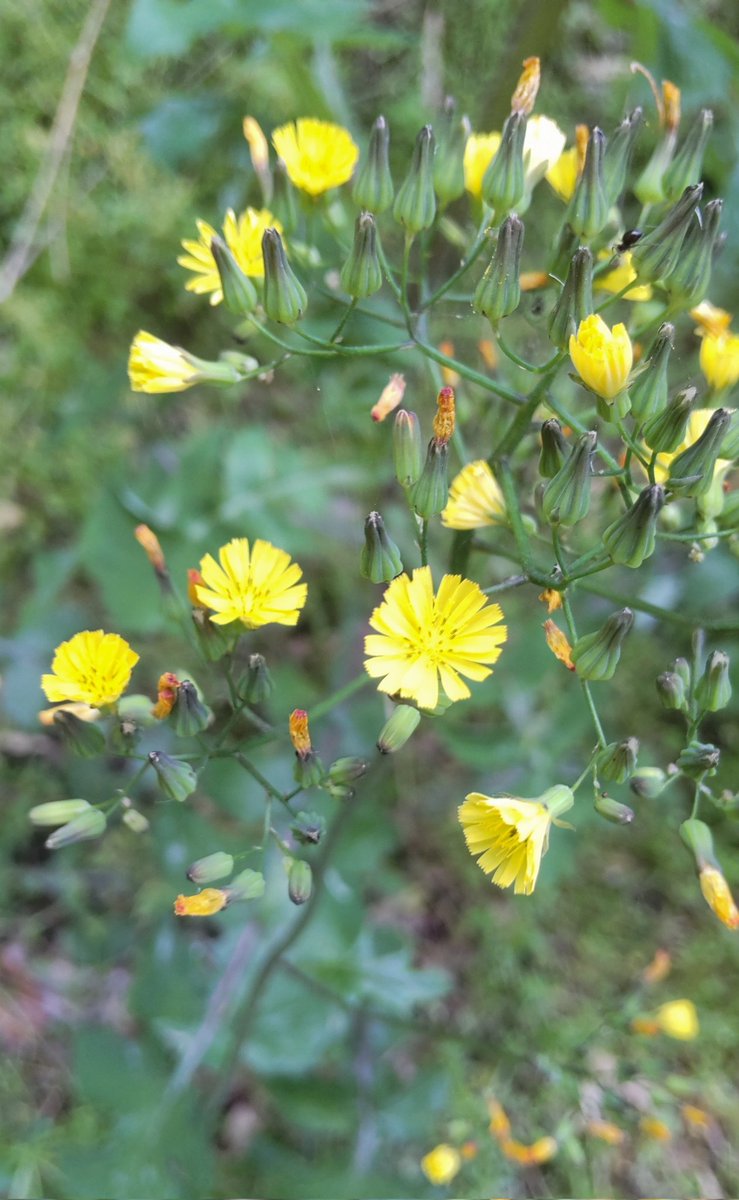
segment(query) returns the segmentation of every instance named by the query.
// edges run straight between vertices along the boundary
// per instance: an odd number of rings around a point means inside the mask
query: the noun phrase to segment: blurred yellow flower
[[[732,317],[729,312],[713,305],[710,301],[705,300],[690,311],[690,315],[697,323],[699,327],[697,331],[702,337],[704,333],[719,334],[727,331],[731,323]]]
[[[648,986],[652,986],[662,981],[669,975],[672,965],[672,961],[669,952],[662,948],[658,948],[655,953],[651,961],[642,973],[642,981]]]
[[[273,131],[272,141],[277,153],[284,163],[291,182],[301,190],[314,197],[342,184],[350,179],[359,155],[358,148],[346,129],[336,124],[312,118],[301,118],[294,122],[289,122]]]
[[[445,1185],[451,1182],[459,1172],[462,1161],[459,1150],[447,1144],[443,1143],[438,1145],[421,1159],[421,1169],[431,1183],[437,1185]]]
[[[664,452],[658,455],[654,467],[655,480],[659,483],[664,483],[668,478],[671,463],[679,454],[697,441],[703,434],[715,410],[706,408],[691,410],[687,425],[685,437],[675,451],[670,453]],[[714,468],[714,479],[721,476],[733,465],[731,460],[725,459],[717,459]]]
[[[514,893],[528,895],[533,892],[539,872],[542,856],[547,850],[551,823],[571,807],[574,801],[571,790],[563,785],[555,785],[534,801],[506,796],[492,797],[477,793],[469,793],[458,811],[468,849],[484,872],[493,875],[492,882],[503,889],[514,883]]]
[[[713,865],[707,864],[700,869],[699,876],[700,888],[707,903],[713,912],[724,925],[731,929],[739,929],[739,913],[728,884],[721,870]]]
[[[639,1122],[639,1128],[643,1134],[653,1140],[660,1141],[671,1141],[672,1135],[668,1125],[658,1118],[651,1116],[643,1116]]]
[[[739,336],[728,331],[718,334],[708,333],[702,339],[699,358],[701,370],[710,386],[718,390],[722,390],[734,386],[739,380]]]
[[[128,685],[133,668],[139,660],[139,656],[121,636],[97,630],[80,632],[58,646],[54,655],[51,674],[44,674],[40,682],[49,702],[69,701],[79,702],[98,708],[113,704],[119,699]]]
[[[698,1036],[700,1029],[697,1011],[693,1002],[687,999],[681,999],[667,1002],[659,1007],[654,1014],[654,1019],[661,1031],[672,1038],[679,1040],[693,1040]]]
[[[197,894],[189,896],[179,895],[174,902],[174,913],[179,916],[210,916],[222,910],[228,903],[229,896],[224,890],[215,888],[206,888]]]
[[[249,147],[252,164],[257,174],[262,175],[269,166],[269,146],[266,138],[258,122],[254,117],[248,115],[243,118],[242,126],[244,137]]]
[[[592,314],[581,321],[576,335],[570,335],[569,352],[574,366],[584,383],[605,401],[613,401],[625,388],[633,362],[633,351],[628,332],[623,324],[616,324],[611,330],[598,314]]]
[[[501,1142],[501,1148],[506,1157],[510,1160],[524,1166],[542,1165],[552,1159],[558,1151],[557,1140],[549,1136],[541,1138],[529,1145],[510,1139]]]
[[[563,201],[568,202],[574,193],[578,181],[580,165],[578,147],[573,146],[563,151],[554,163],[548,167],[545,176],[548,182],[556,193]]]
[[[543,115],[537,115],[529,118],[525,135],[523,153],[526,192],[530,192],[543,176],[554,168],[562,153],[567,138],[554,120]],[[477,198],[481,198],[483,179],[488,167],[497,153],[501,142],[501,133],[496,132],[471,134],[465,146],[464,162],[465,189]]]
[[[502,494],[486,460],[477,460],[466,465],[457,475],[451,483],[448,502],[441,514],[442,524],[448,528],[462,530],[476,529],[492,525],[506,524],[507,517]]]
[[[223,224],[223,234],[225,242],[244,274],[253,277],[262,278],[264,274],[262,250],[262,237],[265,229],[271,227],[282,233],[284,227],[268,209],[257,210],[249,207],[237,217],[231,208],[227,211]],[[205,221],[197,220],[199,239],[184,239],[181,244],[187,253],[178,257],[178,264],[193,272],[195,276],[186,282],[185,289],[196,294],[210,294],[210,304],[215,305],[223,300],[220,277],[211,248],[212,239],[216,236],[216,230]]]
[[[594,1119],[587,1122],[585,1127],[588,1134],[609,1145],[617,1146],[622,1145],[625,1140],[625,1132],[619,1127],[611,1122],[600,1119]]]
[[[613,294],[619,293],[630,283],[636,281],[637,276],[633,266],[631,252],[626,252],[621,256],[618,265],[604,275],[596,276],[593,282],[595,290],[606,291]],[[623,299],[634,302],[647,301],[652,298],[652,288],[650,284],[639,284],[624,293]],[[611,254],[606,250],[601,252],[598,257],[602,261],[611,258]]]
[[[702,1109],[694,1105],[685,1103],[680,1106],[680,1111],[689,1129],[694,1132],[703,1132],[711,1128],[711,1118],[709,1114]]]
[[[274,623],[291,626],[296,624],[307,597],[307,584],[299,582],[303,572],[286,551],[258,538],[251,547],[247,538],[236,538],[218,550],[220,565],[208,554],[199,562],[203,584],[194,584],[197,600],[212,611],[212,623],[225,625],[238,620],[251,629]]]
[[[68,713],[79,720],[87,722],[95,722],[100,716],[100,710],[86,703],[70,701],[58,704],[51,708],[41,710],[38,715],[39,721],[43,726],[51,727],[55,722],[59,713]]]
[[[498,604],[489,604],[479,585],[458,575],[444,575],[435,596],[430,568],[426,566],[414,570],[412,577],[400,575],[389,584],[381,603],[373,612],[369,623],[376,632],[365,638],[365,668],[371,677],[380,679],[378,691],[414,701],[420,708],[435,709],[441,692],[451,701],[465,699],[471,694],[461,676],[477,681],[487,678],[492,672],[486,664],[496,662],[507,637],[507,627],[499,624],[503,616]]]
[[[509,1119],[503,1107],[497,1099],[491,1098],[488,1102],[488,1109],[490,1120],[489,1131],[497,1140],[503,1140],[508,1138],[511,1131],[511,1127]]]
[[[132,391],[154,394],[178,392],[195,385],[202,376],[193,357],[179,347],[170,344],[141,329],[136,335],[131,344],[128,363],[128,374]]]
[[[482,196],[482,182],[487,169],[498,150],[501,142],[501,134],[497,132],[486,134],[471,134],[466,143],[463,162],[465,189],[478,199]]]

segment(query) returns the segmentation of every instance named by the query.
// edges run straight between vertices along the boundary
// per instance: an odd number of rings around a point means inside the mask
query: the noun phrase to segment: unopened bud
[[[310,865],[303,860],[292,859],[288,873],[288,895],[293,904],[301,905],[309,901],[312,891],[312,871]]]
[[[699,183],[701,176],[704,152],[713,127],[713,112],[709,109],[702,109],[688,131],[672,162],[665,172],[663,179],[663,188],[665,196],[669,201],[673,201],[690,185]]]
[[[594,802],[594,807],[598,814],[610,822],[616,824],[627,825],[633,822],[635,815],[633,810],[628,806],[613,799],[605,793],[597,793]]]
[[[341,286],[347,294],[355,299],[368,298],[380,289],[383,281],[382,270],[378,253],[378,242],[379,238],[374,218],[370,212],[363,212],[356,218],[353,245],[348,258],[341,271]]]
[[[100,809],[90,807],[79,814],[66,824],[57,829],[46,838],[45,845],[47,849],[57,849],[83,841],[94,840],[102,835],[106,827],[106,817]]]
[[[360,556],[360,572],[363,577],[370,579],[373,583],[388,582],[403,571],[402,560],[397,546],[388,534],[381,516],[376,512],[371,512],[365,521],[364,528],[365,543]]]
[[[482,196],[486,203],[493,209],[496,219],[500,220],[518,204],[525,192],[524,143],[527,122],[525,114],[513,111],[504,124],[499,148],[486,171],[482,183]]]
[[[604,780],[623,783],[630,777],[636,768],[639,748],[639,740],[632,737],[618,743],[610,743],[601,751],[596,763],[598,776]]]
[[[231,854],[221,851],[216,851],[193,862],[186,872],[187,878],[197,885],[202,886],[229,876],[232,872],[234,867],[234,859]]]
[[[691,818],[681,823],[679,830],[680,836],[686,846],[693,855],[699,870],[708,865],[716,865],[712,834],[710,828],[702,821],[696,818]]]
[[[92,758],[102,753],[105,747],[105,738],[103,732],[93,723],[82,720],[73,713],[61,707],[54,715],[54,727],[59,730],[65,743],[74,753],[83,758]]]
[[[465,188],[463,159],[466,143],[470,133],[470,126],[467,117],[458,115],[455,100],[451,97],[446,97],[438,133],[437,147],[433,167],[433,179],[436,193],[443,206],[456,199],[463,194]]]
[[[135,538],[144,551],[151,566],[161,584],[167,583],[167,591],[171,588],[165,557],[159,541],[155,533],[146,524],[139,524],[134,531]]]
[[[408,234],[416,234],[432,224],[436,213],[436,202],[433,184],[433,161],[435,144],[433,131],[431,125],[425,125],[417,136],[409,171],[396,196],[393,211],[394,219],[403,226]]]
[[[309,731],[308,715],[305,710],[296,709],[289,716],[289,732],[296,758],[294,773],[295,780],[305,788],[316,786],[323,778],[325,773],[322,762],[317,754],[313,749]]]
[[[667,403],[668,395],[668,367],[670,355],[674,344],[674,326],[670,323],[664,323],[660,328],[641,369],[635,376],[629,388],[632,414],[639,423],[646,421],[662,411]]]
[[[247,663],[247,669],[239,685],[239,694],[243,696],[248,703],[261,704],[266,703],[274,688],[274,683],[264,656],[258,653],[254,653],[249,656]]]
[[[448,501],[448,446],[432,438],[429,443],[425,462],[420,476],[412,492],[412,506],[416,513],[425,520],[443,511]]]
[[[657,691],[664,708],[669,711],[682,711],[686,709],[687,695],[685,686],[681,677],[674,672],[667,671],[660,674],[656,680]]]
[[[356,794],[353,785],[366,771],[369,764],[364,760],[352,756],[348,756],[339,759],[330,765],[323,786],[333,798],[341,800],[350,799]]]
[[[713,412],[701,437],[673,459],[670,465],[668,484],[672,490],[686,496],[699,496],[708,490],[712,482],[714,469],[720,452],[724,436],[730,424],[733,410],[725,408],[718,408]]]
[[[179,686],[172,714],[172,723],[176,733],[182,737],[192,737],[206,728],[210,722],[211,714],[200,698],[196,687],[190,680],[183,680]]]
[[[728,884],[718,864],[703,866],[699,872],[699,881],[702,895],[713,912],[724,925],[731,929],[739,929],[739,912]]]
[[[234,877],[230,884],[223,889],[228,903],[246,901],[259,898],[265,893],[265,878],[260,872],[247,868]]]
[[[473,310],[484,315],[495,325],[499,320],[515,311],[520,301],[520,265],[524,234],[524,224],[515,213],[511,213],[503,222],[499,229],[495,248],[492,258],[476,289],[473,300]]]
[[[422,440],[419,420],[416,413],[402,408],[395,416],[393,431],[393,445],[396,479],[405,490],[417,483],[423,467],[423,455]]]
[[[695,387],[687,387],[678,392],[662,411],[658,412],[644,426],[644,440],[653,451],[663,453],[673,453],[684,440],[696,392]]]
[[[681,752],[676,761],[678,768],[691,779],[698,780],[704,775],[715,775],[720,758],[720,750],[712,743],[703,743],[693,740]]]
[[[168,798],[181,803],[196,790],[197,778],[193,769],[189,763],[176,759],[160,751],[151,751],[148,756],[149,761],[155,770],[160,789]]]
[[[578,674],[581,678],[592,681],[599,681],[611,679],[619,662],[623,643],[633,624],[633,612],[627,607],[610,616],[598,632],[578,638],[573,648],[572,657]]]
[[[632,263],[639,279],[655,282],[668,277],[675,268],[679,259],[685,235],[694,217],[694,212],[702,197],[703,185],[698,184],[687,188],[657,227],[642,237],[632,250]]]
[[[605,137],[602,131],[597,127],[591,130],[583,172],[578,182],[567,213],[567,221],[577,236],[589,240],[595,237],[604,227],[608,218],[609,206],[604,189],[603,163],[605,150]]]
[[[549,339],[561,350],[568,349],[570,337],[575,336],[580,325],[593,310],[592,280],[593,260],[590,250],[586,247],[579,247],[571,259],[567,277],[549,318],[548,327]]]
[[[719,711],[727,706],[732,694],[732,689],[729,674],[729,657],[724,651],[714,651],[709,657],[703,674],[696,685],[695,698],[700,708],[705,711],[714,712]]]
[[[719,232],[723,201],[718,198],[706,204],[700,221],[697,214],[686,234],[678,263],[664,284],[673,305],[682,308],[695,306],[704,299],[709,289],[713,260]]]
[[[375,121],[372,128],[367,155],[358,169],[353,188],[353,199],[361,208],[376,214],[382,213],[392,204],[394,193],[393,183],[389,165],[389,128],[384,117],[380,115]]]
[[[262,247],[264,266],[264,281],[263,304],[265,313],[271,320],[288,325],[294,324],[303,316],[307,303],[307,297],[304,289],[288,262],[279,232],[272,227],[265,229],[262,240]]]
[[[296,814],[296,818],[290,827],[292,834],[299,843],[304,844],[315,845],[319,843],[325,832],[326,826],[325,818],[320,813],[300,811]]]
[[[376,745],[382,754],[395,753],[404,746],[420,723],[421,715],[417,709],[409,705],[399,704],[394,710],[380,732]]]
[[[589,507],[592,472],[592,458],[597,440],[597,432],[589,431],[579,437],[560,470],[546,484],[542,499],[542,507],[545,518],[549,523],[567,526],[574,525],[586,515]]]
[[[242,270],[231,251],[223,239],[216,235],[211,240],[211,249],[220,279],[225,307],[234,315],[243,317],[249,315],[256,306],[258,298],[256,290],[251,280]]]
[[[691,686],[692,674],[690,665],[684,657],[679,657],[674,660],[672,669],[681,679],[686,690],[689,690]]]
[[[289,178],[284,161],[278,157],[275,166],[273,180],[273,192],[270,207],[274,215],[279,221],[285,233],[289,236],[295,232],[298,222],[298,207],[296,193],[292,183]]]
[[[603,191],[609,208],[618,203],[624,190],[628,168],[635,141],[642,122],[643,110],[638,106],[623,119],[608,140],[603,165]]]
[[[561,469],[568,451],[567,442],[563,434],[560,422],[555,418],[551,418],[544,421],[540,429],[541,447],[538,466],[540,474],[545,478],[552,479]]]
[[[32,808],[28,814],[31,822],[34,826],[42,827],[63,825],[90,809],[92,807],[86,799],[69,799],[67,800],[46,802]]]
[[[662,203],[666,198],[664,182],[665,174],[673,158],[677,137],[677,124],[671,120],[654,149],[649,159],[635,183],[633,190],[641,205],[646,206]]]
[[[645,488],[631,507],[603,532],[603,543],[613,562],[632,568],[638,568],[653,552],[655,547],[657,520],[664,503],[665,495],[663,487],[657,484]]]
[[[123,813],[122,818],[122,822],[133,832],[138,835],[147,832],[150,827],[150,823],[147,817],[139,811],[133,808],[127,808]]]
[[[661,768],[653,767],[642,767],[635,770],[629,781],[629,786],[632,792],[642,798],[647,799],[656,798],[662,791],[667,781],[667,775]]]

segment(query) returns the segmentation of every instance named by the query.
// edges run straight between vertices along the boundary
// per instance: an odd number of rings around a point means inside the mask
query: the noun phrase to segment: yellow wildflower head
[[[577,146],[573,146],[563,151],[557,160],[547,168],[545,177],[555,192],[563,201],[568,202],[574,193],[578,180],[580,171],[579,154]]]
[[[581,321],[576,335],[570,335],[569,352],[574,366],[586,386],[606,401],[613,401],[625,388],[633,362],[633,351],[628,332],[623,324],[616,324],[611,331],[599,314],[592,314]]]
[[[222,910],[228,904],[229,898],[227,891],[216,888],[206,888],[192,896],[179,895],[174,902],[174,913],[179,916],[210,916]]]
[[[659,1007],[654,1014],[654,1019],[661,1032],[673,1038],[680,1040],[693,1040],[699,1035],[699,1023],[697,1011],[693,1002],[687,999],[681,999],[667,1002]]]
[[[604,275],[598,276],[593,280],[593,285],[596,290],[606,291],[613,294],[621,292],[628,284],[636,281],[637,276],[633,266],[631,252],[627,252],[620,256],[618,265]],[[624,293],[623,299],[634,302],[647,301],[652,298],[652,286],[648,284],[637,284]],[[601,261],[609,259],[611,254],[605,249],[598,256]]]
[[[458,811],[468,849],[484,872],[493,876],[492,882],[503,889],[512,885],[516,894],[532,894],[536,883],[542,856],[547,849],[551,824],[560,815],[569,809],[574,802],[571,790],[563,785],[555,785],[535,800],[521,799],[507,796],[493,797],[478,793],[469,793]]]
[[[727,331],[718,334],[710,333],[703,337],[700,352],[700,367],[709,385],[717,390],[722,390],[734,386],[739,380],[739,335]]]
[[[463,162],[465,187],[474,197],[480,198],[482,193],[482,182],[488,167],[498,151],[501,141],[501,135],[498,131],[486,134],[471,134],[466,143]]]
[[[387,588],[382,602],[373,612],[369,623],[376,632],[365,638],[365,668],[370,676],[380,679],[378,691],[410,700],[425,709],[435,709],[441,692],[451,701],[465,699],[471,694],[461,676],[477,681],[487,678],[491,672],[487,664],[496,662],[507,637],[507,628],[499,623],[504,615],[497,604],[489,604],[479,585],[458,575],[444,575],[435,596],[430,568],[426,566],[414,570],[412,577],[400,574]]]
[[[276,228],[279,233],[283,232],[283,226],[268,209],[257,210],[249,207],[237,217],[233,210],[228,210],[223,222],[223,234],[226,244],[243,273],[248,276],[260,278],[264,275],[262,248],[262,238],[266,228]],[[187,253],[178,257],[178,263],[194,274],[186,283],[185,289],[199,295],[209,293],[212,306],[220,303],[223,298],[220,276],[212,251],[212,239],[218,235],[211,225],[199,219],[197,223],[199,239],[184,239],[182,245]]]
[[[720,868],[707,863],[699,872],[699,881],[702,893],[707,903],[713,912],[724,925],[731,929],[739,929],[739,913],[728,884]]]
[[[133,391],[154,394],[169,393],[182,391],[196,384],[202,376],[192,356],[185,351],[164,341],[141,329],[136,335],[130,347],[128,366],[129,381]]]
[[[727,331],[731,323],[732,318],[731,313],[714,305],[708,300],[704,300],[690,311],[690,316],[697,322],[698,328],[696,332],[702,336],[706,333],[715,334],[721,334]]]
[[[443,1143],[438,1145],[421,1159],[421,1169],[430,1183],[437,1185],[445,1185],[451,1182],[459,1172],[462,1160],[459,1151],[450,1145]]]
[[[193,585],[199,603],[212,610],[211,621],[215,624],[225,625],[238,620],[248,628],[255,628],[272,623],[292,626],[296,624],[307,597],[307,585],[301,582],[302,570],[285,551],[259,538],[251,547],[247,538],[236,538],[219,549],[219,564],[208,554],[201,560],[200,567],[203,583]]]
[[[283,161],[291,182],[299,189],[314,197],[342,184],[350,179],[359,155],[358,148],[345,128],[332,123],[312,118],[303,118],[290,122],[274,130],[272,139],[276,152]]]
[[[466,465],[457,475],[451,483],[447,505],[440,515],[444,526],[451,529],[468,530],[506,523],[507,517],[503,496],[486,460],[477,460]]]
[[[63,701],[81,702],[97,708],[113,704],[119,699],[128,685],[132,671],[139,658],[126,641],[117,634],[98,631],[82,631],[56,648],[52,664],[52,673],[43,675],[41,685],[48,700],[53,703]]]

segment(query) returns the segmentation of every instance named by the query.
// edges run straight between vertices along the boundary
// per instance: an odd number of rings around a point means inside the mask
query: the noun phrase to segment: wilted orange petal
[[[572,648],[564,632],[551,620],[547,620],[543,625],[548,646],[557,659],[563,663],[569,671],[575,671],[575,665],[572,660],[571,652]]]

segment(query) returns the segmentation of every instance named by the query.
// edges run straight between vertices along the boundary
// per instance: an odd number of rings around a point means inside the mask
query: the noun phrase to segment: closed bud
[[[663,82],[663,91],[664,131],[636,182],[633,189],[638,200],[644,207],[662,203],[666,197],[664,182],[664,176],[674,156],[680,117],[680,92],[668,81]]]
[[[548,335],[553,344],[562,350],[568,349],[570,337],[575,336],[580,325],[593,310],[592,278],[593,262],[592,255],[588,247],[579,247],[571,259],[567,277],[550,315],[548,325]]]
[[[171,717],[172,723],[176,733],[182,737],[192,737],[206,728],[210,722],[211,714],[200,698],[196,686],[189,680],[183,680],[179,686]]]
[[[578,182],[567,213],[567,221],[577,236],[589,240],[597,236],[608,221],[609,206],[604,189],[604,178],[603,171],[606,139],[602,131],[596,127],[591,131],[583,171]]]
[[[623,643],[633,624],[633,612],[627,607],[610,616],[598,632],[578,638],[572,650],[572,658],[579,676],[584,679],[592,681],[603,681],[613,677],[620,658]]]
[[[729,674],[729,657],[724,651],[714,651],[709,657],[703,674],[696,685],[695,698],[700,708],[705,711],[714,712],[719,711],[727,706],[732,694],[732,689]]]
[[[82,720],[73,713],[64,709],[59,709],[54,715],[54,727],[59,730],[65,743],[74,753],[83,758],[92,758],[102,753],[105,747],[105,738],[103,732],[93,723]]]
[[[696,217],[690,226],[684,240],[681,254],[675,269],[665,281],[665,287],[675,307],[688,308],[695,306],[705,298],[709,288],[713,259],[719,232],[723,201],[717,198],[704,207],[701,221]]]
[[[153,751],[149,753],[148,758],[156,773],[159,786],[164,795],[177,802],[182,802],[195,791],[197,784],[197,778],[193,769],[189,763],[178,760],[160,751]]]
[[[455,100],[451,97],[446,98],[439,130],[437,147],[433,167],[433,175],[435,191],[441,203],[445,205],[462,195],[465,187],[463,162],[466,143],[470,133],[470,126],[467,117],[458,115]]]
[[[551,418],[543,422],[540,430],[541,448],[538,465],[540,474],[547,479],[553,478],[561,469],[568,451],[567,442],[563,434],[560,422],[555,418]]]
[[[296,759],[294,770],[294,776],[296,780],[302,787],[307,788],[318,785],[324,777],[325,771],[320,758],[313,748],[309,731],[308,713],[304,710],[295,709],[289,716],[289,732]]]
[[[482,187],[482,195],[484,200],[493,210],[496,219],[500,220],[518,204],[525,192],[524,148],[527,120],[523,112],[512,112],[504,124],[499,148],[488,167],[483,178]]]
[[[42,827],[63,825],[90,809],[91,805],[85,799],[69,799],[67,800],[47,802],[33,807],[29,813],[29,819],[34,826]]]
[[[653,451],[663,453],[673,453],[684,440],[689,419],[696,393],[695,387],[687,387],[678,392],[662,411],[655,414],[646,424],[643,432],[644,440]]]
[[[374,218],[371,213],[364,211],[356,218],[353,245],[348,258],[341,271],[341,286],[347,294],[355,299],[367,298],[379,290],[383,282],[382,270],[378,254],[378,234]]]
[[[495,249],[489,264],[476,288],[472,306],[475,311],[484,315],[495,325],[499,320],[515,311],[520,301],[520,265],[524,234],[524,224],[515,213],[511,213],[502,223],[498,232]]]
[[[57,829],[46,838],[45,845],[47,849],[57,849],[83,841],[98,839],[106,829],[106,817],[100,809],[90,807],[76,816],[66,824]]]
[[[186,872],[187,878],[197,885],[202,886],[229,876],[232,872],[234,867],[234,859],[231,854],[221,851],[216,851],[193,862]]]
[[[239,693],[248,703],[259,704],[265,703],[271,695],[274,688],[274,683],[264,656],[258,653],[254,653],[249,656],[247,663],[247,668],[239,684]]]
[[[643,110],[639,106],[625,117],[608,140],[603,165],[603,189],[607,205],[610,208],[618,203],[624,190],[627,173],[635,141],[642,122]]]
[[[365,543],[360,556],[360,574],[374,583],[388,582],[403,571],[403,565],[398,548],[387,532],[381,514],[372,511],[365,521],[364,528]]]
[[[288,895],[293,904],[301,905],[309,901],[312,891],[312,871],[310,865],[303,860],[293,859],[288,870]]]
[[[639,742],[637,738],[631,737],[618,743],[610,743],[601,751],[596,763],[598,776],[605,780],[619,783],[623,783],[631,776],[637,765]]]
[[[208,660],[214,662],[233,650],[238,635],[228,626],[215,625],[210,619],[210,614],[203,607],[197,607],[192,609],[192,619],[200,649]]]
[[[431,125],[425,125],[417,136],[409,171],[396,196],[393,211],[394,219],[403,226],[408,234],[416,234],[432,224],[436,213],[436,203],[433,184],[433,161],[435,144],[433,131]]]
[[[632,263],[639,279],[656,282],[669,276],[676,266],[679,259],[684,239],[702,195],[703,185],[698,184],[687,188],[659,224],[641,238],[632,250]]]
[[[680,836],[686,846],[694,856],[697,868],[700,870],[707,865],[716,865],[716,860],[711,829],[702,821],[694,817],[683,822],[679,827]]]
[[[579,437],[558,473],[546,484],[542,499],[542,508],[545,519],[551,524],[574,525],[586,515],[589,507],[592,472],[592,458],[597,440],[597,432],[589,431]]]
[[[325,818],[320,813],[301,811],[296,814],[296,818],[290,827],[292,834],[299,843],[304,844],[315,845],[319,843],[325,832],[326,826]]]
[[[126,808],[122,816],[122,822],[133,832],[138,835],[147,832],[150,827],[150,823],[147,817],[139,811],[133,808]]]
[[[686,659],[682,657],[677,657],[673,664],[673,671],[681,679],[686,690],[689,691],[691,686],[692,674],[690,665]]]
[[[256,306],[258,298],[256,290],[251,280],[241,269],[232,253],[221,237],[215,235],[211,241],[211,249],[220,279],[225,307],[236,316],[246,316],[252,312]]]
[[[628,806],[613,799],[605,793],[598,793],[595,798],[594,805],[596,812],[611,823],[625,825],[632,823],[635,816],[634,811]]]
[[[712,743],[703,743],[693,740],[681,752],[676,761],[679,769],[691,779],[698,780],[705,775],[715,775],[720,758],[720,750]]]
[[[275,228],[266,228],[262,240],[262,247],[264,267],[264,283],[263,304],[266,315],[272,320],[287,325],[293,324],[301,318],[307,305],[307,297],[304,289],[288,262],[280,235]]]
[[[657,520],[664,503],[665,495],[663,487],[657,484],[645,488],[631,507],[603,532],[603,543],[613,562],[636,569],[654,552],[656,536]]]
[[[362,208],[376,214],[384,212],[392,204],[394,193],[393,183],[389,165],[389,128],[384,117],[380,115],[375,121],[372,128],[367,155],[358,168],[353,188],[353,200]]]
[[[351,799],[355,793],[353,785],[366,771],[369,764],[364,760],[352,756],[348,756],[339,759],[330,765],[325,779],[324,786],[331,796],[336,799]]]
[[[705,149],[712,130],[713,122],[713,112],[709,109],[702,109],[688,131],[672,162],[665,172],[663,179],[663,189],[665,197],[670,201],[674,201],[685,188],[700,181]]]
[[[275,166],[273,180],[273,192],[270,207],[275,216],[280,222],[286,235],[290,235],[295,232],[298,222],[298,207],[296,193],[288,175],[284,161],[278,157]]]
[[[412,507],[422,519],[427,519],[441,512],[446,506],[448,498],[448,445],[438,443],[437,438],[432,438],[429,443],[425,462],[420,476],[412,492]]]
[[[687,696],[686,688],[681,676],[674,672],[667,671],[659,675],[656,680],[657,691],[664,708],[669,711],[682,711],[686,710]]]
[[[402,408],[396,413],[393,429],[393,446],[396,479],[405,490],[411,487],[419,480],[423,465],[423,453],[420,423],[416,413]]]
[[[656,767],[643,767],[635,769],[629,781],[629,786],[632,792],[641,798],[648,799],[656,798],[663,790],[668,778],[664,770]]]
[[[668,395],[668,368],[670,355],[674,345],[674,325],[665,322],[660,328],[647,356],[643,367],[635,376],[629,388],[629,396],[631,403],[631,410],[637,422],[641,423],[650,419],[663,410],[667,403]]]
[[[718,407],[713,413],[701,437],[671,461],[668,483],[671,489],[687,496],[699,496],[708,490],[712,482],[714,469],[720,452],[724,436],[731,422],[733,410]]]
[[[699,869],[699,880],[701,891],[706,902],[713,912],[724,925],[733,930],[739,928],[739,912],[728,884],[718,864],[709,864]]]
[[[265,878],[260,872],[247,868],[238,874],[223,890],[226,897],[226,903],[246,901],[259,898],[265,893]]]
[[[377,742],[377,747],[382,754],[395,753],[404,746],[420,723],[421,715],[417,709],[409,705],[398,704],[380,732]]]

